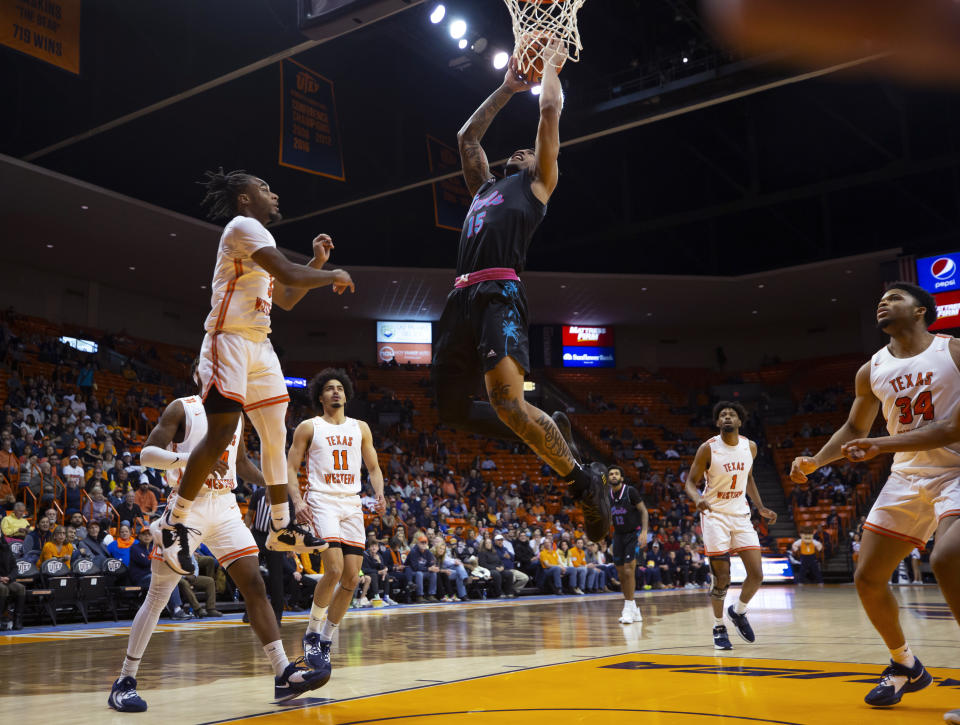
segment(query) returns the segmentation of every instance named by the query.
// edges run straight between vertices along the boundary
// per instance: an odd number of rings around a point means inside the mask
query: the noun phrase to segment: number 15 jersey
[[[949,348],[950,336],[936,335],[925,351],[908,358],[895,358],[886,346],[873,355],[870,365],[870,382],[873,393],[880,400],[889,435],[910,431],[933,423],[952,419],[960,402],[960,372],[953,360]],[[951,468],[960,468],[960,443],[927,451],[895,453],[892,470],[907,475],[936,476]]]
[[[339,425],[329,423],[317,415],[313,420],[313,436],[307,459],[308,491],[332,495],[357,494],[361,491],[362,435],[358,420],[347,417],[344,423]]]

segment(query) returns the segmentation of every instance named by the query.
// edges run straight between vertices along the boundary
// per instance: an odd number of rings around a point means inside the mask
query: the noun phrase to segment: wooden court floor
[[[640,598],[645,622],[627,626],[617,623],[622,601],[612,594],[395,608],[348,613],[334,645],[334,678],[311,698],[280,705],[272,704],[272,676],[249,628],[236,618],[161,625],[147,651],[137,680],[150,709],[144,714],[118,714],[106,707],[107,695],[122,658],[128,629],[124,624],[25,632],[15,636],[0,636],[0,720],[11,723],[215,723],[392,723],[396,725],[482,723],[648,723],[685,725],[698,723],[895,724],[941,722],[942,712],[960,706],[960,633],[935,586],[896,588],[908,641],[936,678],[933,685],[887,710],[870,709],[861,701],[887,660],[887,652],[860,608],[852,586],[804,587],[763,587],[750,609],[758,641],[750,646],[731,634],[735,650],[720,657],[713,652],[707,594],[702,590],[647,593]],[[283,633],[289,652],[298,652],[306,616],[284,617]]]

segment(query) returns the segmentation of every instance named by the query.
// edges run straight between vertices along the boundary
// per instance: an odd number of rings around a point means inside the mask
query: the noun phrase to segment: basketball
[[[541,35],[540,36],[521,39],[515,52],[521,76],[529,83],[541,83],[544,69],[544,52],[550,40],[549,36]],[[562,68],[566,58],[556,65],[558,74]]]
[[[888,75],[928,83],[960,84],[960,45],[956,40],[960,17],[954,4],[937,0],[918,0],[906,3],[895,0],[852,0],[840,3],[829,0],[810,0],[801,4],[785,0],[706,0],[704,9],[714,28],[725,41],[742,53],[786,53],[797,65],[822,66],[840,63],[876,54],[883,54],[870,66]]]

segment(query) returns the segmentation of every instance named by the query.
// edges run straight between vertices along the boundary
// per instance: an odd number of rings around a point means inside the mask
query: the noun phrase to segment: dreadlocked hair
[[[221,166],[217,172],[209,171],[204,172],[205,180],[196,182],[206,188],[206,194],[200,205],[207,208],[207,217],[212,220],[224,218],[231,218],[237,214],[237,199],[240,194],[246,191],[247,186],[256,178],[242,170],[236,170],[226,173]]]

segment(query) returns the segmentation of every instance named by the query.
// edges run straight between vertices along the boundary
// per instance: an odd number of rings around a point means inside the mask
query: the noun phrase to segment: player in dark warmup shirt
[[[618,466],[611,466],[607,472],[611,488],[611,513],[614,530],[612,549],[613,562],[617,568],[624,600],[624,606],[619,620],[623,625],[642,621],[642,616],[635,600],[636,558],[638,549],[638,528],[639,538],[645,545],[649,527],[648,512],[640,494],[635,488],[625,483],[622,469]]]
[[[457,134],[466,183],[474,197],[463,228],[459,245],[455,288],[448,297],[439,325],[433,362],[434,382],[441,422],[482,435],[524,441],[566,482],[583,506],[587,536],[596,542],[606,536],[610,527],[610,502],[606,485],[606,468],[598,463],[583,468],[571,453],[569,422],[563,413],[555,413],[553,418],[525,401],[523,390],[524,375],[530,369],[527,306],[524,287],[518,275],[523,269],[530,241],[546,213],[546,205],[558,182],[559,120],[564,96],[554,64],[546,63],[540,98],[540,119],[535,148],[515,151],[506,165],[506,177],[498,181],[493,176],[480,141],[495,116],[514,94],[532,87],[518,76],[516,60],[512,58],[503,83],[477,110]],[[471,401],[482,371],[490,403]]]

